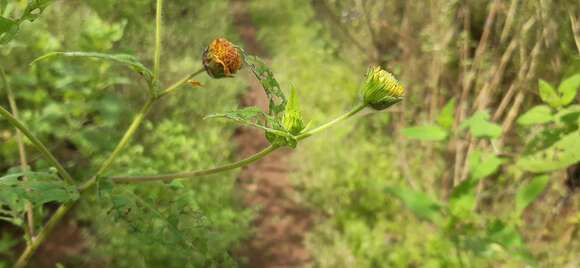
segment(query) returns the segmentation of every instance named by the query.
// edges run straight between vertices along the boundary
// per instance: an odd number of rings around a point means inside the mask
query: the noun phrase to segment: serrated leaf
[[[561,104],[561,102],[560,98],[555,90],[553,86],[546,81],[545,81],[541,79],[539,81],[539,94],[542,100],[543,101],[549,105],[554,108],[558,108]]]
[[[267,96],[269,101],[269,105],[268,114],[278,118],[285,109],[287,103],[287,99],[285,95],[281,89],[279,83],[275,78],[273,73],[267,65],[262,62],[259,58],[255,56],[249,55],[244,51],[242,50],[244,56],[244,60],[251,70],[254,75],[260,82]]]
[[[521,157],[517,162],[516,165],[526,171],[533,172],[546,172],[563,169],[573,164],[580,162],[580,133],[577,130],[563,137],[551,146],[545,149],[526,156]]]
[[[549,180],[549,175],[541,175],[543,176],[538,176],[532,179],[532,181],[527,184],[522,185],[519,189],[516,196],[516,211],[519,216],[523,211],[526,208],[538,198],[545,189],[548,184]]]
[[[504,162],[504,160],[492,154],[480,152],[475,150],[469,157],[470,174],[475,180],[479,181],[479,180],[495,173],[498,169]]]
[[[34,64],[39,61],[52,57],[58,56],[69,57],[92,58],[110,61],[118,63],[125,65],[129,67],[144,77],[150,86],[152,85],[153,81],[153,75],[151,71],[140,62],[134,56],[126,54],[111,54],[92,52],[51,52],[37,58],[30,63]]]
[[[489,121],[490,116],[488,111],[479,111],[463,122],[461,123],[460,128],[463,129],[467,128],[475,138],[490,138],[494,139],[501,136],[502,130],[500,126],[496,124]]]
[[[446,130],[441,127],[434,125],[425,125],[427,126],[422,126],[406,128],[402,130],[402,134],[407,137],[413,139],[425,140],[430,141],[437,141],[444,140],[448,134]]]
[[[28,3],[20,19],[20,20],[24,20],[33,21],[37,19],[53,0],[28,0]]]
[[[1,17],[0,18],[0,44],[6,43],[14,38],[17,33],[19,29],[20,24],[24,21],[33,21],[37,19],[53,0],[29,0],[26,7],[19,18],[13,20]]]
[[[441,205],[433,199],[428,195],[422,192],[415,191],[401,186],[397,186],[393,187],[388,187],[385,189],[387,193],[393,195],[402,201],[417,217],[435,222],[439,222],[441,218]]]
[[[53,172],[33,172],[24,172],[8,174],[0,178],[0,203],[17,210],[21,208],[22,200],[26,200],[36,205],[40,205],[51,202],[66,202],[78,199],[79,194],[75,186],[69,184],[59,179]],[[27,180],[19,179],[25,176]]]
[[[442,127],[446,129],[450,129],[453,125],[454,121],[454,116],[456,105],[456,99],[452,98],[444,107],[437,118],[437,123]]]
[[[568,78],[561,82],[559,86],[558,91],[561,95],[560,104],[563,106],[570,104],[575,98],[579,87],[580,87],[580,74],[576,74]]]
[[[547,123],[553,121],[552,111],[549,106],[543,105],[539,105],[534,107],[522,115],[518,118],[517,123],[524,126],[542,124]]]

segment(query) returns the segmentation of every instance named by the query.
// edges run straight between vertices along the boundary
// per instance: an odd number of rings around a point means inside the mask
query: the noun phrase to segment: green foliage
[[[526,208],[532,203],[540,196],[547,186],[549,182],[550,177],[546,175],[542,175],[534,178],[527,184],[520,186],[516,196],[516,208],[517,214],[521,214],[524,210]]]
[[[494,139],[500,136],[502,131],[501,127],[496,124],[489,121],[490,117],[489,112],[485,111],[479,111],[474,114],[469,118],[462,122],[460,126],[461,129],[468,129],[474,137],[479,138],[487,138]]]
[[[18,18],[12,19],[1,17],[7,14],[0,14],[0,45],[8,42],[15,37],[19,30],[21,24],[25,21],[29,21],[31,22],[39,18],[39,17],[43,12],[54,0],[28,0],[27,4],[22,12]],[[1,6],[0,11],[8,9],[8,5],[12,8],[19,3],[13,3],[9,4],[5,3]]]
[[[549,106],[543,105],[538,105],[528,111],[520,116],[517,120],[518,124],[525,126],[530,125],[534,125],[547,123],[553,121],[554,119],[552,112]]]
[[[438,114],[437,121],[438,125],[446,129],[451,129],[455,118],[456,100],[455,98],[452,98],[443,108],[439,115]]]
[[[446,130],[439,126],[435,125],[425,125],[427,126],[412,127],[406,128],[401,131],[403,135],[409,138],[422,140],[437,141],[444,140],[448,134]]]
[[[386,190],[387,193],[395,196],[401,200],[411,211],[419,217],[425,219],[436,222],[440,220],[440,205],[430,197],[424,193],[411,190],[404,187],[387,187]]]

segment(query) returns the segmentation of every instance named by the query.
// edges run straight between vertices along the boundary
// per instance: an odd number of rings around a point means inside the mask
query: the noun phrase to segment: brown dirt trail
[[[304,245],[304,238],[312,223],[309,211],[299,205],[295,199],[296,193],[288,177],[288,159],[290,154],[290,150],[280,150],[260,161],[243,169],[238,180],[246,205],[252,207],[258,207],[259,211],[253,223],[254,235],[238,250],[238,256],[246,260],[246,267],[258,268],[287,267],[309,267],[311,257]],[[247,1],[241,0],[232,0],[230,4],[235,26],[245,49],[249,53],[268,59],[265,51],[256,38],[256,28],[252,21],[248,10]],[[240,157],[246,157],[266,147],[268,143],[262,131],[248,128],[240,128],[236,134]],[[266,110],[268,101],[258,81],[248,75],[247,77],[250,87],[240,101],[242,106],[256,105]]]

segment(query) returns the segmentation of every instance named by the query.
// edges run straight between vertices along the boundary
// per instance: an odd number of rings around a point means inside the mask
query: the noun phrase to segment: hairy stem
[[[246,166],[263,158],[280,148],[279,146],[270,145],[270,146],[259,152],[245,159],[232,163],[208,169],[193,171],[172,173],[155,175],[135,176],[114,176],[110,178],[117,183],[138,183],[154,181],[168,181],[180,178],[190,178],[210,175]],[[296,139],[301,140],[330,127],[335,124],[345,120],[351,117],[362,110],[367,105],[360,104],[348,112],[327,123],[296,137]]]
[[[32,205],[29,201],[26,205],[26,216],[27,228],[24,228],[27,243],[31,243],[34,236],[34,213]],[[3,81],[3,85],[6,90],[8,100],[12,113],[16,119],[19,119],[19,114],[17,105],[11,88],[8,83],[4,70],[0,68],[0,75]],[[21,131],[16,131],[16,139],[18,147],[21,169],[23,173],[29,170],[27,157],[23,139]],[[26,181],[28,179],[25,175],[22,180]]]

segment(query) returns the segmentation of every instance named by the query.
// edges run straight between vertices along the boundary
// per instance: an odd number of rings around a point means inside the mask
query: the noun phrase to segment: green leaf
[[[432,141],[437,141],[444,140],[448,134],[446,130],[441,127],[434,125],[425,125],[427,126],[422,126],[406,128],[402,130],[402,134],[407,137],[413,139],[425,140]]]
[[[516,165],[526,171],[539,173],[542,172],[546,172],[558,170],[565,168],[573,164],[580,162],[580,132],[577,130],[563,137],[551,146],[543,150],[534,153],[530,155],[524,156],[517,161]]]
[[[479,181],[473,178],[468,178],[470,179],[465,180],[455,187],[452,192],[449,199],[449,210],[451,214],[461,219],[468,219],[475,208],[476,204],[476,193],[475,189]]]
[[[250,66],[251,71],[260,82],[269,100],[269,107],[268,114],[275,117],[279,117],[283,112],[287,103],[287,100],[285,95],[281,89],[279,83],[275,78],[273,73],[266,64],[264,64],[262,60],[255,56],[249,55],[244,51],[242,50],[244,56],[244,60],[248,66]]]
[[[393,187],[387,187],[386,192],[395,196],[401,200],[417,217],[438,223],[441,218],[441,207],[436,201],[426,194],[422,192],[418,192],[407,188],[402,186],[397,186]]]
[[[576,74],[568,78],[561,82],[559,86],[558,90],[561,95],[561,99],[560,104],[563,106],[570,104],[575,98],[576,95],[579,87],[580,87],[580,74]]]
[[[28,3],[20,19],[20,20],[24,20],[33,21],[37,19],[53,0],[28,0]]]
[[[473,136],[477,138],[490,138],[494,139],[500,137],[502,130],[500,126],[494,123],[491,123],[489,120],[490,116],[488,111],[479,111],[469,118],[464,121],[460,126],[461,130],[462,129],[468,128]]]
[[[59,179],[53,172],[21,172],[8,174],[0,178],[0,203],[8,206],[16,210],[21,209],[22,200],[27,200],[31,202],[35,205],[40,205],[51,202],[66,202],[78,199],[79,193],[74,185],[70,185]],[[26,176],[28,180],[21,180],[20,178]]]
[[[128,66],[136,72],[143,76],[151,87],[152,83],[153,75],[151,71],[141,63],[134,56],[126,54],[111,54],[92,52],[52,52],[37,58],[30,63],[33,64],[37,62],[48,58],[57,56],[70,57],[93,58],[97,59],[106,60],[122,64]]]
[[[437,123],[442,127],[446,129],[450,129],[453,125],[454,119],[454,114],[456,106],[456,99],[452,98],[444,107],[439,115],[437,119]]]
[[[543,176],[538,176],[532,179],[532,181],[527,184],[520,186],[516,196],[516,211],[519,216],[523,211],[526,208],[538,198],[548,185],[549,179],[549,175],[541,175]]]
[[[499,158],[493,154],[480,152],[479,151],[475,151],[470,154],[469,159],[470,173],[473,178],[478,181],[483,178],[489,176],[497,171],[500,166],[504,163],[503,159]]]
[[[551,85],[547,82],[541,79],[539,81],[539,93],[542,100],[543,101],[549,105],[554,108],[557,108],[561,106],[561,102],[560,98],[552,85]]]
[[[6,43],[7,42],[11,40],[15,36],[18,31],[19,27],[19,24],[15,21],[2,17],[0,17],[0,44]]]
[[[543,105],[539,105],[534,107],[522,115],[518,118],[517,123],[524,126],[542,124],[553,121],[554,118],[552,114],[552,111],[549,106]]]

